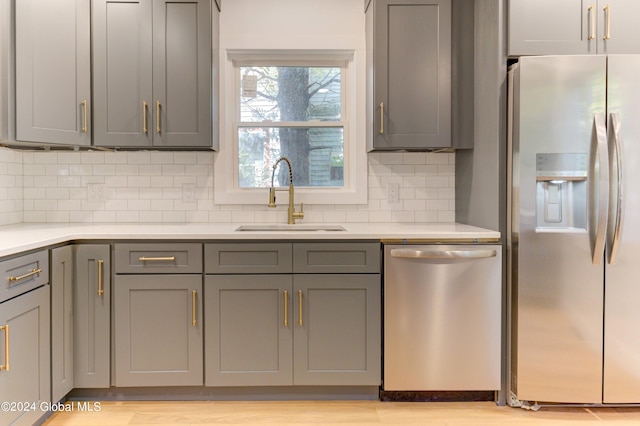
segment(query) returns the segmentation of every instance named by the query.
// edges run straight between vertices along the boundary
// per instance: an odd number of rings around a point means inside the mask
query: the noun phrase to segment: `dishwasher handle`
[[[480,259],[496,257],[497,253],[496,249],[466,250],[431,250],[409,249],[404,248],[402,249],[394,249],[390,250],[391,257],[398,258],[423,259]]]

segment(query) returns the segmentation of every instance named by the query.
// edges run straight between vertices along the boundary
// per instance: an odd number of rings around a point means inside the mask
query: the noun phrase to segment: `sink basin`
[[[322,224],[253,224],[251,225],[243,225],[237,228],[235,231],[265,232],[300,231],[328,231],[332,232],[337,231],[346,231],[346,229],[340,225]]]

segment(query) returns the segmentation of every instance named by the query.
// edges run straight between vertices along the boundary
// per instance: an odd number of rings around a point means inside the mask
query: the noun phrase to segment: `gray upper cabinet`
[[[16,140],[23,141],[62,144],[91,145],[90,26],[90,0],[59,0],[48,2],[33,0],[20,0],[15,2],[16,36]]]
[[[57,248],[51,250],[51,350],[51,396],[52,402],[58,402],[74,388],[73,373],[74,366],[73,359],[73,291],[74,274],[73,259],[73,246],[69,245]]]
[[[640,12],[640,3],[636,0],[566,0],[562,1],[550,0],[509,0],[508,51],[509,56],[530,55],[563,54],[640,54],[639,34],[636,18]]]
[[[94,0],[92,13],[93,33],[94,123],[94,145],[112,147],[211,147],[212,81],[211,75],[212,57],[212,15],[211,0],[173,0],[169,1],[135,0]]]
[[[74,337],[74,387],[79,388],[106,388],[110,386],[111,347],[110,343],[111,329],[111,277],[110,246],[106,244],[80,244],[75,246],[74,270],[75,268],[73,301]]]
[[[374,81],[368,81],[367,106],[367,150],[389,150],[447,148],[452,146],[451,125],[451,0],[372,0],[366,10],[367,69]]]

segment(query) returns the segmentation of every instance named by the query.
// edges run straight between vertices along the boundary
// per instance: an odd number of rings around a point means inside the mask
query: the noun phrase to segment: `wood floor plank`
[[[463,426],[562,426],[570,425],[621,426],[640,425],[640,408],[544,408],[536,412],[508,407],[499,407],[491,402],[429,403],[364,401],[262,401],[258,402],[240,401],[194,401],[108,402],[100,402],[100,412],[83,412],[77,411],[56,413],[43,424],[50,426],[96,426],[111,425],[115,426],[180,425],[192,426],[211,425],[267,425],[304,426],[332,425],[347,426],[392,426],[396,425]]]

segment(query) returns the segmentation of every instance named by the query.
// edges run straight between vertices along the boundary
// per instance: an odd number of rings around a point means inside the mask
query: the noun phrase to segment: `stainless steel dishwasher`
[[[501,340],[501,245],[453,245],[384,245],[384,356],[383,389],[389,391],[433,391],[500,390]]]

